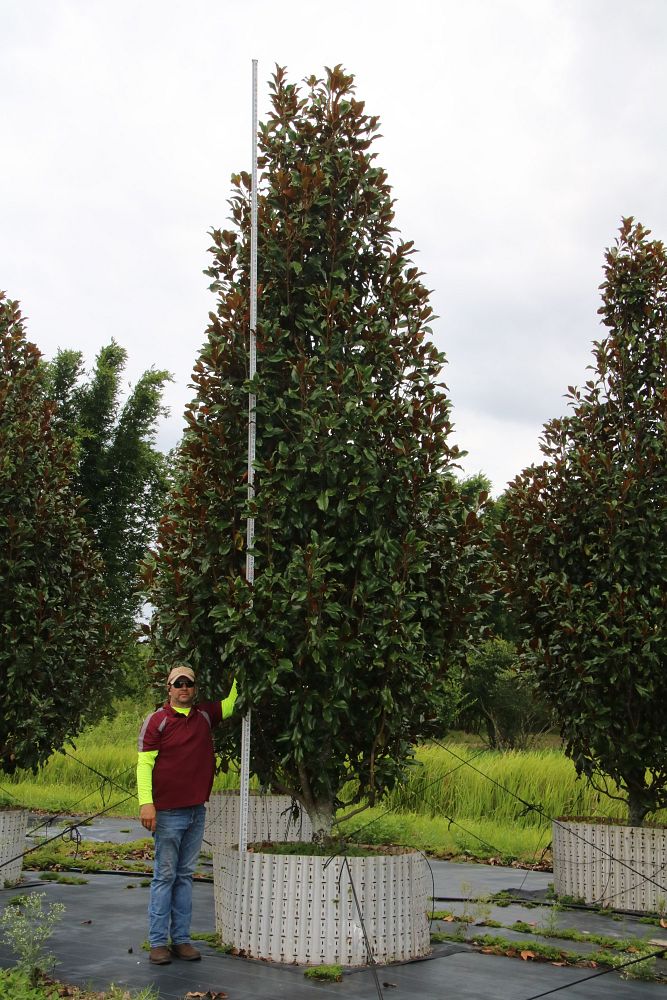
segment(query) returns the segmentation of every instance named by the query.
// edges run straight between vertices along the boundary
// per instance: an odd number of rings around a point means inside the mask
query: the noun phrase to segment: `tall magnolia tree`
[[[127,351],[113,340],[98,353],[93,372],[86,379],[82,352],[62,349],[46,367],[45,393],[58,404],[56,419],[58,427],[74,442],[76,460],[73,472],[73,489],[85,500],[82,513],[94,537],[97,549],[103,559],[109,609],[116,627],[127,641],[132,637],[142,601],[139,591],[139,566],[147,547],[155,537],[157,522],[167,487],[167,465],[165,457],[154,446],[157,422],[166,412],[162,402],[163,385],[172,378],[167,371],[150,369],[143,373],[122,402],[122,376],[127,360]]]
[[[9,772],[18,767],[35,767],[72,737],[112,699],[115,681],[115,652],[112,632],[104,618],[105,595],[101,563],[80,510],[82,501],[71,490],[75,462],[72,446],[55,428],[54,405],[44,400],[45,373],[37,348],[27,341],[19,306],[0,293],[0,674],[3,680],[0,702],[0,757],[2,769]]]
[[[540,686],[556,711],[568,752],[580,773],[615,794],[611,778],[627,797],[630,825],[640,825],[648,813],[667,805],[667,430],[667,256],[663,243],[649,239],[649,232],[631,219],[624,219],[617,242],[607,253],[600,313],[608,334],[594,345],[594,373],[583,389],[569,388],[570,414],[545,425],[541,445],[546,461],[521,473],[506,493],[506,516],[501,538],[506,584],[523,619],[524,634],[531,637],[529,656],[537,672]]]
[[[256,581],[252,594],[245,580],[245,528],[247,483],[249,176],[237,175],[231,202],[234,230],[214,232],[212,279],[219,299],[193,376],[198,395],[190,406],[172,494],[146,574],[150,599],[158,609],[155,630],[161,654],[190,660],[211,690],[221,690],[234,672],[240,677],[243,706],[253,706],[252,766],[263,781],[296,797],[306,808],[318,833],[328,833],[343,784],[352,779],[346,805],[377,797],[393,784],[411,756],[413,742],[446,724],[451,708],[447,684],[448,668],[460,657],[464,628],[476,605],[474,572],[480,524],[449,475],[459,453],[450,442],[450,404],[440,375],[444,360],[429,339],[432,310],[409,244],[396,240],[390,186],[371,149],[379,123],[354,96],[353,79],[337,67],[322,80],[310,77],[303,92],[277,71],[271,85],[272,111],[260,131],[258,373],[252,386],[257,395],[256,531]]]

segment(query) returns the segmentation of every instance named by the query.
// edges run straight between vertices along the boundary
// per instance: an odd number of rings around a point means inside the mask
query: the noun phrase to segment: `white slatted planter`
[[[223,941],[249,957],[290,964],[363,966],[369,961],[360,919],[345,862],[338,856],[325,869],[326,858],[301,855],[291,856],[248,852],[241,856],[236,849],[214,850],[214,885],[216,930]],[[427,864],[421,855],[413,853],[350,858],[348,862],[375,961],[381,964],[423,957],[430,953]]]
[[[15,884],[21,877],[23,861],[22,854],[25,849],[25,840],[28,816],[27,810],[15,810],[0,810],[0,887],[5,884]]]
[[[292,798],[284,795],[251,794],[249,800],[248,831],[248,842],[255,843],[264,841],[283,842],[306,842],[312,840],[312,826],[304,809],[296,820],[292,813]],[[239,814],[240,794],[235,791],[213,792],[207,805],[203,848],[238,845],[239,835]]]
[[[553,844],[554,889],[557,895],[565,895],[583,899],[585,902],[613,908],[641,912],[662,911],[667,905],[667,829],[622,826],[603,823],[560,821],[553,824]]]

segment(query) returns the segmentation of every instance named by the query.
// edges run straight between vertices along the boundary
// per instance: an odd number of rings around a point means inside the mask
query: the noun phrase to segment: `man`
[[[232,714],[237,697],[236,680],[224,701],[196,703],[196,681],[194,671],[186,665],[176,665],[169,673],[167,681],[168,701],[145,719],[140,732],[138,746],[137,782],[141,824],[155,837],[154,874],[150,889],[149,920],[150,961],[155,964],[169,964],[173,957],[188,961],[201,959],[201,954],[190,942],[190,929],[192,906],[192,878],[202,843],[205,817],[205,803],[209,798],[214,776],[213,728]]]

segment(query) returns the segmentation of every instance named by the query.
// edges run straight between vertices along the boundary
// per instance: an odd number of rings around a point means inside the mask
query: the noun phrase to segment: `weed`
[[[535,933],[535,928],[531,925],[523,921],[518,920],[508,928],[515,932],[520,933],[526,933],[531,934]]]
[[[621,977],[625,979],[633,979],[651,981],[655,979],[655,958],[651,957],[644,960],[636,961],[621,970]],[[641,955],[640,949],[634,948],[630,954],[626,953],[622,954],[605,950],[597,952],[590,956],[591,960],[603,965],[615,968],[622,966],[633,958],[639,959]]]
[[[466,881],[460,883],[460,889],[463,900],[463,908],[457,919],[463,923],[468,924],[477,923],[486,920],[490,916],[491,910],[491,897],[487,895],[479,897],[472,897],[472,885]]]
[[[542,922],[542,928],[546,936],[554,937],[558,935],[558,918],[563,909],[563,906],[560,900],[556,900],[547,909]]]
[[[34,986],[37,982],[40,972],[52,968],[55,963],[55,957],[45,950],[45,945],[51,936],[57,923],[65,912],[65,907],[60,903],[54,903],[44,907],[45,893],[36,893],[20,897],[15,903],[7,906],[0,917],[0,924],[3,940],[17,956],[17,968],[27,976]]]
[[[42,977],[36,985],[31,985],[28,977],[17,969],[0,969],[0,1000],[57,1000],[61,996],[66,996],[76,1000],[158,1000],[157,991],[152,987],[147,987],[131,994],[126,988],[111,984],[106,991],[101,992],[95,989],[62,984]]]
[[[222,954],[230,954],[233,950],[233,946],[223,942],[220,937],[216,932],[199,932],[191,934],[192,939],[206,942],[217,951]]]
[[[520,941],[511,940],[499,935],[475,935],[471,942],[486,948],[491,948],[501,954],[517,955],[524,950],[549,961],[568,961],[574,964],[582,958],[579,954],[569,954],[562,949],[533,940],[525,941]]]
[[[341,965],[321,965],[304,970],[304,977],[317,981],[334,982],[341,982],[343,971]]]
[[[76,885],[81,885],[88,884],[88,879],[62,875],[57,872],[43,872],[39,875],[39,879],[43,881],[55,882],[59,884]]]
[[[658,914],[646,914],[643,916],[638,918],[638,922],[664,928],[667,927],[667,920]]]
[[[586,902],[584,898],[579,896],[574,896],[563,894],[563,895],[556,897],[557,903],[561,908],[569,906],[579,906],[586,905]]]
[[[430,939],[431,944],[443,943],[451,941],[461,941],[460,935],[452,933],[442,932],[431,932]]]

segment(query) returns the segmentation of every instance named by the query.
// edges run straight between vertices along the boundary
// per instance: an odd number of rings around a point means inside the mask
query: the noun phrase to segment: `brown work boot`
[[[193,961],[201,959],[201,953],[189,943],[184,943],[180,944],[171,944],[171,954],[176,958],[187,961]]]
[[[149,961],[154,964],[162,965],[171,963],[171,954],[167,946],[161,946],[151,947],[149,955]]]

